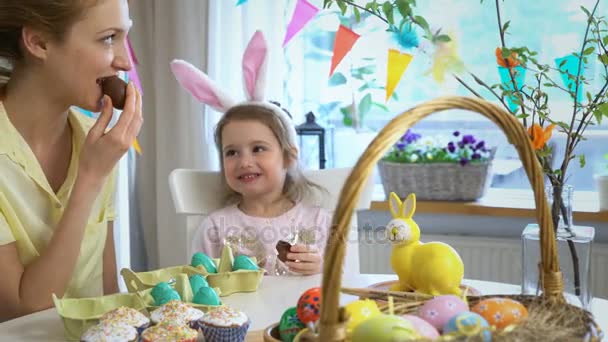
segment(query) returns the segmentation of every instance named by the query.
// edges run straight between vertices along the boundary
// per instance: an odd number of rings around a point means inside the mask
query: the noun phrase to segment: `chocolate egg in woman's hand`
[[[121,110],[124,108],[126,96],[126,91],[127,83],[123,81],[123,80],[116,76],[112,76],[102,79],[101,82],[102,92],[110,97],[114,108]]]

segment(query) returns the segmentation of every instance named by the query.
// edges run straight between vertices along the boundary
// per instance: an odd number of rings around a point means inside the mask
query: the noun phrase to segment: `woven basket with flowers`
[[[514,299],[526,306],[529,316],[517,324],[503,329],[471,330],[461,335],[451,335],[440,339],[480,341],[486,340],[483,334],[492,333],[492,341],[600,341],[601,332],[590,313],[566,302],[563,296],[563,282],[558,260],[551,214],[544,191],[543,174],[529,137],[521,123],[514,117],[490,102],[478,99],[463,97],[444,97],[424,103],[396,117],[384,128],[361,156],[344,186],[335,212],[331,231],[326,249],[323,273],[320,319],[315,331],[305,331],[297,337],[298,341],[347,341],[346,327],[348,320],[347,312],[340,304],[342,272],[336,271],[341,268],[345,255],[346,239],[352,215],[365,184],[376,163],[405,131],[420,120],[435,112],[453,109],[460,109],[480,113],[494,122],[506,135],[509,142],[515,146],[533,190],[536,206],[536,218],[541,230],[541,246],[542,294],[538,296],[526,295],[505,295],[465,296],[470,306],[488,297]],[[433,297],[416,293],[379,291],[360,289],[357,294],[364,297],[390,299],[395,314],[402,314],[416,311]]]

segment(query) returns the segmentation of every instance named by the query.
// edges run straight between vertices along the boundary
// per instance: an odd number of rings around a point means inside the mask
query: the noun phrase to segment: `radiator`
[[[449,244],[458,251],[465,265],[465,278],[516,284],[521,284],[521,243],[520,239],[474,237],[469,236],[432,235],[423,235],[421,241],[441,241]],[[374,239],[368,239],[362,234],[359,247],[361,273],[376,273],[380,274],[393,273],[390,264],[390,255],[392,248],[385,242],[373,242]],[[594,297],[608,298],[608,272],[605,271],[608,264],[608,244],[601,244],[595,243],[593,246],[591,266],[592,270],[592,285]]]

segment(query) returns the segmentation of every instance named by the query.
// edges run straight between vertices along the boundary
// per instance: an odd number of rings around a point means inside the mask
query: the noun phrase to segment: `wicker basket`
[[[475,200],[483,196],[489,184],[489,177],[491,161],[461,165],[457,163],[401,163],[385,161],[379,161],[378,166],[383,186],[387,199],[390,192],[394,192],[401,198],[406,198],[408,194],[415,193],[417,198],[421,200],[459,200],[468,201]]]
[[[515,298],[527,306],[541,304],[550,316],[555,311],[566,311],[565,317],[577,317],[575,321],[559,321],[562,328],[573,328],[581,340],[587,334],[592,341],[600,340],[595,333],[600,330],[589,313],[566,303],[563,294],[563,283],[557,256],[556,244],[550,212],[544,192],[543,175],[530,141],[524,128],[516,118],[489,102],[477,99],[464,97],[444,97],[424,103],[396,117],[381,131],[362,155],[345,183],[333,218],[332,229],[325,252],[322,286],[322,296],[323,300],[317,334],[308,331],[302,339],[327,342],[332,341],[344,341],[346,337],[345,324],[347,319],[344,309],[339,306],[341,287],[341,268],[344,260],[346,235],[349,230],[351,217],[366,182],[378,161],[405,130],[432,113],[452,109],[463,109],[479,113],[490,119],[504,131],[509,141],[517,150],[534,192],[537,222],[541,228],[541,263],[543,292],[541,296],[514,296],[496,295],[494,296]],[[404,301],[409,303],[410,310],[414,310],[429,298],[413,294],[411,298],[404,296]],[[499,333],[498,340],[520,340],[516,335],[521,326],[516,326],[512,331]],[[468,300],[472,303],[479,300],[479,297],[468,296]]]

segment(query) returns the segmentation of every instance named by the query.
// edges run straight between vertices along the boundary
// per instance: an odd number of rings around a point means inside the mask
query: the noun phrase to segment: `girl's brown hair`
[[[21,46],[21,34],[24,27],[32,27],[47,33],[53,38],[61,42],[72,25],[85,15],[85,10],[101,0],[0,0],[0,57],[12,64],[23,59],[24,55]],[[11,76],[11,68],[0,62],[0,85]]]
[[[245,104],[230,108],[221,118],[216,127],[214,135],[216,146],[218,148],[220,163],[222,174],[224,174],[224,169],[222,147],[222,132],[225,126],[230,122],[240,120],[244,121],[249,120],[257,121],[269,127],[277,139],[283,154],[284,159],[291,162],[290,166],[287,171],[283,192],[289,199],[295,202],[299,202],[303,199],[317,199],[315,198],[328,192],[323,187],[311,181],[304,176],[300,165],[298,161],[297,146],[294,146],[289,137],[288,128],[284,126],[284,123],[272,109],[262,106],[251,104]],[[221,178],[227,193],[226,200],[227,204],[232,204],[237,203],[242,199],[241,195],[233,190],[228,186],[224,177]]]

